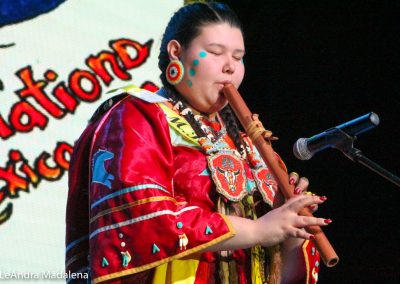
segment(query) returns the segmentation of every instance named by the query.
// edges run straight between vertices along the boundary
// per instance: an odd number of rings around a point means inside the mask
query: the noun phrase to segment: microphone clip
[[[335,127],[332,132],[327,136],[331,136],[327,139],[332,139],[335,143],[332,143],[332,148],[334,148],[340,151],[346,156],[354,162],[356,158],[357,154],[356,153],[361,151],[355,148],[354,147],[354,142],[355,142],[357,138],[356,136],[352,136],[347,133],[341,129]]]

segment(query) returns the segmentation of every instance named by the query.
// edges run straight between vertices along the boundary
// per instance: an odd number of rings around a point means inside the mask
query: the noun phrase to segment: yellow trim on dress
[[[262,248],[259,246],[255,246],[251,248],[251,274],[252,284],[261,284],[265,283],[263,280],[263,275],[261,275],[261,270],[264,271],[264,268],[261,268],[262,264],[260,262],[260,256]]]
[[[166,284],[193,284],[196,279],[196,275],[199,263],[199,259],[186,259],[184,260],[179,259],[166,263],[165,263],[155,268],[153,280],[153,284],[165,283]]]
[[[309,283],[309,278],[310,266],[308,258],[307,248],[309,241],[310,240],[305,240],[302,246],[302,250],[305,262],[306,270],[306,282],[304,283]]]

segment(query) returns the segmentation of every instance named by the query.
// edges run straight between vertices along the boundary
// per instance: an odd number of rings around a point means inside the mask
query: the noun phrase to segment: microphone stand
[[[344,155],[354,162],[361,164],[393,183],[399,187],[400,187],[400,178],[395,175],[382,167],[368,158],[363,154],[361,150],[354,148],[353,144],[356,138],[349,135],[340,129],[337,128],[338,131],[333,134],[337,137],[336,141],[341,141],[341,143],[336,144],[333,148],[340,150]]]

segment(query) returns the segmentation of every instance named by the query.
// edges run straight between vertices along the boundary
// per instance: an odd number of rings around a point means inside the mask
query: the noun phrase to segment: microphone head
[[[378,126],[380,122],[379,116],[376,113],[372,112],[370,114],[370,119],[371,123],[375,125],[376,126]]]
[[[308,149],[307,144],[307,139],[305,138],[301,138],[297,140],[293,146],[293,152],[295,157],[301,160],[309,160],[313,155],[313,153]]]

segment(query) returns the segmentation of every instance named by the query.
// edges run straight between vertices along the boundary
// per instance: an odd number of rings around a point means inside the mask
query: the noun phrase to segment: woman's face
[[[242,82],[244,75],[244,65],[242,59],[245,53],[243,36],[239,28],[233,27],[226,23],[212,24],[202,27],[200,35],[193,39],[188,48],[182,48],[178,57],[182,62],[185,69],[184,79],[175,87],[192,107],[201,112],[210,114],[220,110],[228,103],[222,92],[223,85],[227,83],[232,83],[237,89]]]

